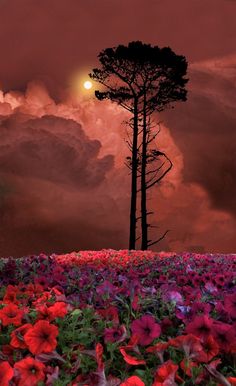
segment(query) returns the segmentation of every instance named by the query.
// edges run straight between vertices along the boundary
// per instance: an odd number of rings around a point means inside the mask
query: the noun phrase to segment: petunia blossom
[[[112,343],[117,342],[122,342],[127,338],[127,334],[126,327],[124,325],[117,327],[105,328],[104,333],[104,341],[105,343],[110,342]]]
[[[11,334],[11,339],[10,343],[12,347],[16,348],[20,348],[22,349],[27,348],[27,346],[24,340],[24,336],[29,329],[32,328],[32,324],[28,323],[21,326],[14,330],[13,331]]]
[[[45,378],[45,374],[43,370],[45,369],[45,365],[31,357],[27,357],[27,358],[21,360],[15,363],[14,367],[19,373],[19,381],[18,386],[37,386],[39,382],[44,380]]]
[[[154,341],[153,340],[159,337],[161,333],[161,329],[160,325],[156,323],[154,317],[150,315],[145,315],[138,319],[134,320],[131,324],[131,329],[132,333],[137,335],[139,338],[139,342],[138,342],[141,346],[145,346],[150,344]]]
[[[23,316],[24,315],[24,311],[23,311],[17,306],[13,304],[9,304],[0,310],[0,319],[3,326],[7,326],[11,324],[17,326],[21,325]]]
[[[178,365],[175,365],[171,359],[160,366],[157,370],[155,374],[155,377],[154,382],[152,386],[169,386],[169,385],[173,386],[177,386],[177,384],[175,382],[175,375],[178,369]]]
[[[185,330],[188,334],[192,334],[198,337],[205,338],[207,338],[210,333],[212,332],[213,322],[214,320],[207,316],[208,315],[203,315],[201,316],[197,316],[187,325]]]
[[[9,383],[10,381],[13,377],[14,373],[13,369],[7,361],[4,361],[0,363],[0,385],[3,386],[9,386]]]
[[[137,376],[132,376],[128,378],[125,381],[120,384],[120,386],[145,386],[144,382]]]
[[[43,352],[50,352],[54,350],[57,346],[57,342],[56,338],[59,332],[58,327],[44,320],[39,320],[41,321],[36,322],[34,326],[25,333],[24,339],[29,349],[32,354],[37,355]]]

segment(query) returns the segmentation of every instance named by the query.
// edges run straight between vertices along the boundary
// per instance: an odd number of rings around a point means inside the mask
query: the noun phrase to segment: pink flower
[[[183,303],[183,299],[181,294],[177,291],[170,291],[167,295],[168,300],[174,302],[178,304],[182,304]]]
[[[196,316],[193,320],[193,321],[188,324],[185,330],[186,333],[195,335],[196,336],[201,338],[205,338],[205,339],[212,333],[213,319],[210,318],[206,315],[202,315],[204,316]]]
[[[149,315],[145,315],[138,319],[133,321],[131,325],[131,330],[133,334],[135,334],[139,337],[139,341],[138,342],[141,346],[145,346],[151,344],[154,339],[159,337],[161,333],[161,329],[159,325],[159,324],[156,323],[154,317]]]

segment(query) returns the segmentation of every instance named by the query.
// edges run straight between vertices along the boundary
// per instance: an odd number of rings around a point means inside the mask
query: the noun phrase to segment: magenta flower
[[[127,333],[126,329],[124,325],[121,325],[123,326],[109,328],[105,328],[104,335],[104,339],[105,343],[110,342],[114,343],[115,342],[123,342],[127,337]]]
[[[213,321],[213,319],[212,319],[206,315],[202,315],[204,316],[195,316],[191,323],[188,324],[185,330],[186,333],[188,334],[192,334],[198,337],[202,338],[207,339],[210,333],[211,334],[212,333]]]
[[[105,295],[109,296],[109,297],[114,295],[117,291],[117,289],[110,281],[106,280],[103,283],[96,287],[96,291],[99,296],[101,296]]]
[[[156,323],[154,318],[150,315],[145,315],[138,319],[134,320],[131,324],[131,330],[133,334],[138,336],[139,339],[138,342],[141,346],[145,346],[151,344],[154,339],[159,337],[161,333],[161,329],[159,325],[159,324]]]
[[[226,351],[224,352],[229,352],[231,344],[235,345],[236,341],[236,336],[234,328],[232,325],[218,321],[215,321],[213,325],[213,336],[218,344],[221,350]]]
[[[236,319],[236,293],[234,293],[226,296],[224,301],[225,309],[228,312],[232,319]]]

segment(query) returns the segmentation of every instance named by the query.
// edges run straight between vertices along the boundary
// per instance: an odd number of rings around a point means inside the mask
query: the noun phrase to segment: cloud
[[[23,114],[18,111],[7,117],[2,117],[0,127],[1,136],[0,153],[0,210],[1,214],[0,233],[0,241],[1,255],[11,255],[16,256],[43,251],[52,252],[65,252],[72,249],[77,250],[85,248],[102,248],[106,246],[125,247],[127,230],[124,225],[124,217],[127,211],[127,195],[117,197],[117,178],[123,181],[124,191],[127,187],[125,180],[118,170],[111,183],[107,178],[107,174],[113,170],[114,164],[114,157],[109,154],[99,157],[101,143],[97,140],[88,138],[80,124],[73,120],[55,116],[32,117],[32,115]]]
[[[29,81],[36,79],[43,81],[53,96],[61,100],[71,74],[77,71],[84,71],[88,73],[97,61],[97,55],[102,49],[138,39],[153,44],[172,47],[178,54],[184,54],[190,62],[232,53],[235,49],[235,5],[232,1],[212,0],[181,0],[177,1],[169,0],[162,1],[128,0],[100,0],[96,2],[88,0],[70,0],[69,5],[67,0],[43,0],[39,2],[30,0],[21,0],[21,7],[17,6],[15,0],[0,1],[0,23],[1,27],[0,36],[1,57],[0,64],[0,84],[5,91],[15,89],[24,91]],[[132,16],[135,8],[135,17]]]
[[[183,172],[184,182],[189,183],[193,182],[199,184],[206,190],[209,195],[212,208],[226,211],[236,217],[236,205],[233,192],[236,190],[236,182],[234,177],[236,173],[236,151],[235,147],[236,139],[236,132],[235,127],[236,113],[234,108],[236,101],[236,57],[231,57],[220,60],[200,63],[190,67],[190,77],[191,81],[188,102],[179,106],[169,114],[166,114],[166,120],[171,130],[175,143],[177,143],[184,156],[186,166]]]
[[[123,249],[128,247],[130,186],[130,177],[124,165],[124,159],[129,153],[124,140],[126,133],[122,122],[128,118],[127,113],[114,104],[69,94],[58,104],[51,98],[42,82],[34,81],[29,84],[25,93],[12,91],[1,95],[0,102],[3,106],[8,105],[8,111],[1,117],[0,188],[0,211],[1,215],[0,236],[0,247],[3,255],[23,255],[42,251],[60,253],[83,249],[97,249],[106,248]],[[150,218],[152,225],[158,226],[150,231],[152,240],[159,238],[167,229],[171,230],[163,241],[154,246],[152,250],[211,252],[232,252],[236,248],[234,232],[236,227],[234,194],[235,188],[235,164],[234,155],[235,131],[233,123],[235,119],[234,103],[235,85],[234,58],[230,56],[220,60],[198,62],[190,67],[189,100],[161,116],[164,121],[156,141],[158,148],[166,152],[175,166],[158,187],[153,189],[148,199],[148,208],[156,213]]]

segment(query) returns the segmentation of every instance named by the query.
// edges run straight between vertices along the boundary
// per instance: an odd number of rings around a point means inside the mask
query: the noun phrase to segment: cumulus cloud
[[[0,210],[1,214],[0,233],[1,255],[11,255],[15,256],[43,251],[52,252],[65,252],[72,249],[76,250],[89,248],[100,249],[105,246],[118,248],[126,246],[127,227],[125,225],[125,216],[128,211],[127,183],[118,170],[110,182],[107,177],[114,169],[114,156],[108,153],[103,156],[99,155],[101,144],[99,140],[89,138],[80,124],[74,120],[51,115],[35,116],[40,111],[34,107],[38,105],[37,98],[40,93],[36,93],[35,98],[29,99],[27,93],[22,105],[12,108],[12,114],[0,118],[1,143],[0,148]],[[124,195],[118,196],[117,187],[122,179]],[[27,104],[27,114],[22,111]],[[12,101],[8,94],[7,98]]]
[[[0,95],[0,107],[5,111],[0,120],[1,141],[0,164],[0,211],[1,215],[0,236],[1,253],[5,255],[11,254],[16,256],[43,251],[61,253],[79,249],[128,248],[130,184],[130,177],[124,165],[124,159],[129,153],[124,140],[126,136],[125,127],[122,122],[128,118],[127,113],[114,104],[98,101],[81,96],[68,95],[62,102],[56,103],[49,95],[44,83],[34,81],[29,84],[25,93],[13,91]],[[231,253],[235,248],[234,230],[236,226],[234,193],[235,189],[235,131],[233,123],[236,117],[233,109],[235,85],[234,59],[228,57],[219,61],[217,65],[215,61],[199,62],[190,67],[189,100],[161,116],[164,123],[156,140],[157,147],[168,154],[175,166],[159,186],[155,187],[149,195],[148,208],[156,213],[150,219],[152,224],[158,227],[151,230],[151,239],[159,238],[167,229],[171,230],[163,241],[154,246],[152,250],[196,251],[220,252]]]
[[[235,179],[236,171],[236,132],[235,127],[236,113],[234,108],[236,101],[236,85],[235,81],[236,75],[236,57],[231,57],[220,60],[200,63],[196,64],[190,68],[190,77],[191,81],[190,85],[189,98],[187,103],[178,107],[170,114],[166,114],[166,118],[175,142],[179,147],[184,156],[186,166],[183,172],[184,181],[198,183],[206,190],[209,195],[212,208],[226,211],[236,217],[236,205],[234,197],[234,193],[236,189],[236,183]]]

